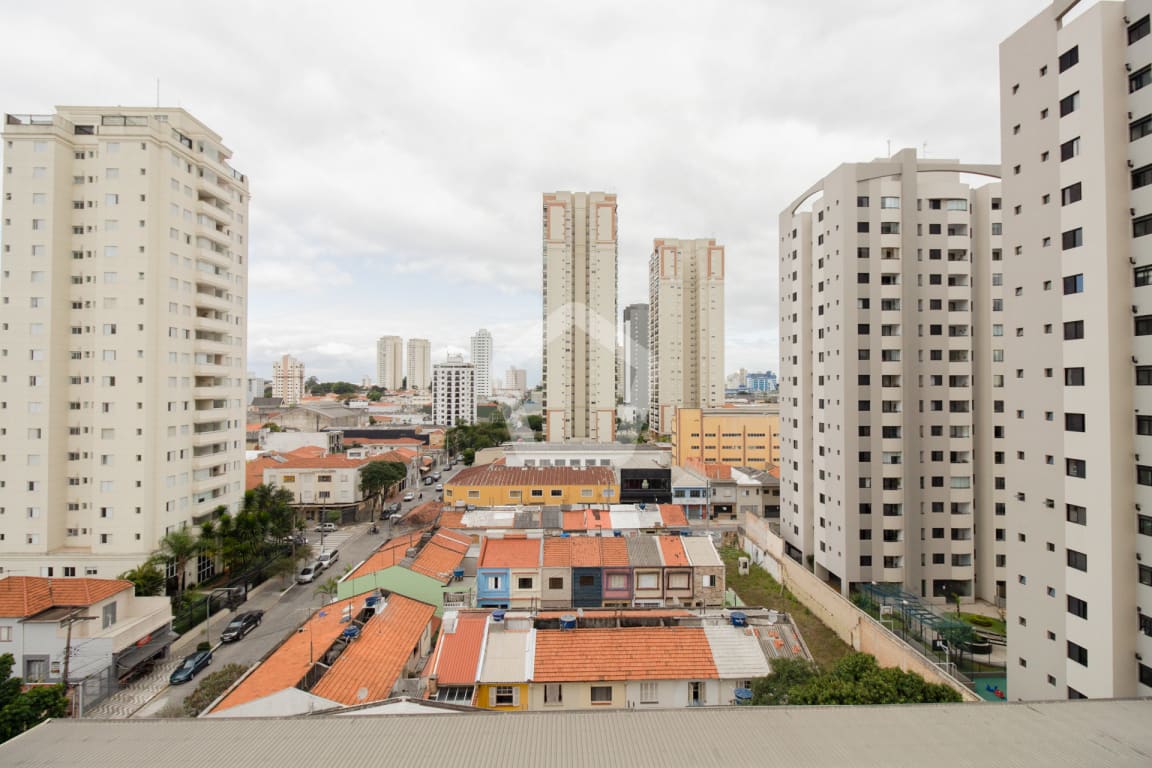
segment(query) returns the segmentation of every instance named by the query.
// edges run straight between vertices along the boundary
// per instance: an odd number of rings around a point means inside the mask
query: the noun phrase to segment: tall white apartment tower
[[[407,349],[408,389],[428,390],[432,383],[431,345],[429,339],[413,338],[408,341]]]
[[[1005,220],[1004,303],[1005,410],[1009,417],[1001,448],[1009,461],[1008,644],[1010,696],[1023,699],[1152,696],[1152,33],[1152,1],[1081,3],[1055,2],[1001,44],[1001,106]]]
[[[434,364],[432,372],[433,423],[450,426],[476,423],[476,406],[474,368],[473,364],[464,362],[462,356],[451,354],[446,362]]]
[[[492,392],[491,380],[492,336],[488,330],[481,328],[470,338],[471,354],[471,361],[473,365],[477,400],[483,399],[487,400],[491,398]]]
[[[981,299],[973,277],[999,253],[1000,209],[996,183],[974,190],[959,177],[963,173],[998,176],[1000,167],[918,159],[909,148],[886,160],[842,165],[803,194],[780,216],[781,410],[781,530],[787,553],[848,594],[854,584],[873,582],[900,585],[910,593],[940,602],[954,595],[970,600],[988,574],[976,574],[975,530],[993,524],[991,511],[976,508],[974,388],[981,337],[974,335],[974,307]]]
[[[228,163],[231,154],[216,133],[180,108],[58,107],[54,115],[7,115],[3,127],[3,247],[0,403],[0,560],[6,572],[35,575],[113,577],[145,560],[166,533],[208,519],[219,505],[235,511],[244,491],[248,181]],[[204,558],[195,577],[211,573],[211,562]]]
[[[656,239],[649,263],[649,402],[649,426],[655,433],[668,433],[673,423],[676,408],[706,408],[722,405],[725,392],[724,359],[724,292],[725,258],[724,246],[711,239]]]
[[[623,310],[624,340],[624,361],[623,365],[624,387],[624,402],[646,411],[649,401],[649,304],[631,304]]]
[[[379,338],[377,342],[377,384],[383,389],[393,391],[401,389],[403,385],[404,371],[403,341],[401,337],[393,335],[387,335]]]
[[[617,283],[617,195],[598,192],[585,193],[557,192],[543,195],[543,414],[547,441],[582,440],[611,443],[615,439]]]
[[[305,393],[305,366],[302,362],[290,355],[283,355],[281,359],[273,362],[272,381],[272,397],[282,398],[284,405],[292,406],[298,404],[302,399]]]

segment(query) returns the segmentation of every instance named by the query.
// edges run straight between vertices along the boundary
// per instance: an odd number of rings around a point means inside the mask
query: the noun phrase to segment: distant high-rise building
[[[474,372],[474,366],[470,363],[465,363],[461,355],[449,355],[447,362],[434,364],[432,372],[433,419],[434,424],[451,426],[476,423],[476,406]]]
[[[516,392],[523,393],[527,391],[527,375],[526,370],[513,367],[507,369],[505,377],[505,388]]]
[[[271,386],[271,380],[258,377],[254,371],[247,371],[246,376],[246,405],[251,405],[253,398],[264,398],[266,389]]]
[[[549,442],[576,439],[610,443],[615,440],[617,283],[617,210],[615,194],[558,192],[543,195],[543,374],[544,386],[543,411],[546,438]]]
[[[382,389],[395,391],[402,388],[404,376],[403,369],[403,339],[399,336],[387,335],[379,338],[377,342],[377,383]]]
[[[976,534],[1004,526],[988,506],[975,504],[980,484],[1005,470],[988,463],[985,475],[976,468],[978,431],[998,421],[990,406],[985,423],[974,418],[973,403],[980,407],[983,376],[989,383],[1004,379],[995,363],[981,369],[976,360],[995,360],[986,347],[999,347],[1000,307],[999,271],[1001,223],[999,184],[970,187],[962,174],[999,175],[999,166],[920,159],[908,148],[887,159],[840,166],[782,212],[779,222],[781,379],[788,383],[780,405],[780,461],[789,481],[781,483],[781,531],[788,553],[847,595],[856,584],[898,584],[904,591],[941,603],[954,596],[970,601],[983,584],[992,589],[1005,568],[977,571]],[[993,333],[974,337],[971,329],[992,327]]]
[[[1002,312],[991,314],[994,347],[990,364],[999,376],[989,393],[997,408],[994,433],[977,446],[978,453],[1000,457],[987,471],[1002,488],[988,498],[1003,514],[984,526],[1006,539],[1007,572],[997,586],[1006,591],[1008,619],[1008,689],[1013,699],[1152,697],[1152,385],[1152,229],[1152,1],[1122,2],[1054,2],[1002,43],[999,56],[1004,226],[1002,261],[993,265],[993,279],[1002,286]]]
[[[283,400],[284,405],[296,405],[301,401],[305,393],[305,367],[303,363],[290,355],[283,355],[281,359],[273,362],[272,383],[272,395]]]
[[[673,415],[677,407],[704,408],[722,405],[724,398],[724,298],[725,248],[712,239],[681,240],[675,239],[656,239],[649,265],[649,363],[650,367],[649,414],[650,427],[657,434],[671,429]]]
[[[248,283],[248,179],[234,167],[219,135],[181,108],[63,107],[48,115],[6,115],[4,125],[2,329],[3,374],[0,378],[0,507],[0,559],[6,574],[113,578],[147,559],[167,532],[197,526],[221,506],[235,512],[243,495]],[[212,575],[211,558],[191,559],[190,584]]]
[[[408,361],[408,378],[407,385],[409,389],[427,390],[431,385],[432,381],[431,347],[429,339],[413,338],[408,341],[407,351]]]
[[[492,394],[491,377],[491,365],[493,342],[491,333],[482,327],[471,338],[471,361],[473,365],[477,400],[489,400]]]
[[[631,304],[623,310],[624,338],[624,360],[623,367],[624,389],[624,402],[646,412],[649,405],[649,304]]]
[[[763,393],[772,392],[777,389],[777,378],[774,372],[769,371],[762,373],[747,373],[745,379],[745,385],[748,390],[752,392],[759,392]]]

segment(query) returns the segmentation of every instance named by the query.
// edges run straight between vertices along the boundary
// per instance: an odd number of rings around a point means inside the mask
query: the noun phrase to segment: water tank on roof
[[[562,630],[568,630],[575,629],[577,625],[577,617],[572,614],[565,614],[560,617],[560,626]]]
[[[730,615],[732,625],[735,627],[747,627],[747,618],[745,612],[733,611]]]
[[[460,581],[464,578],[465,572],[463,568],[457,568],[453,570],[453,577],[455,581]]]
[[[751,703],[753,696],[752,690],[748,688],[736,688],[734,691],[734,695],[737,705],[746,705]]]
[[[491,615],[491,619],[493,623],[503,623],[505,616],[506,611],[502,609],[498,609],[493,611]]]

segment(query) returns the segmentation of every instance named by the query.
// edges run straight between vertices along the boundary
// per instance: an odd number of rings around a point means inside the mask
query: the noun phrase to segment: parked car
[[[438,482],[435,486],[435,490],[438,492],[443,491],[443,484],[439,483]]]
[[[318,562],[314,561],[306,564],[296,576],[296,582],[302,584],[311,583],[319,574],[322,568]]]
[[[185,657],[178,667],[172,672],[169,682],[174,685],[188,682],[197,674],[211,663],[212,657],[212,651],[198,651]]]
[[[441,479],[441,474],[440,472],[436,472],[431,475],[432,480],[435,481],[440,481]]]
[[[318,532],[331,533],[336,531],[337,527],[335,523],[329,522],[325,522],[316,526],[314,530]]]
[[[415,494],[409,490],[403,497],[403,501],[408,502],[415,500]]]
[[[397,502],[394,502],[388,506],[388,511],[391,513],[396,513],[401,511],[402,507],[401,503]]]
[[[317,558],[317,562],[320,566],[322,570],[326,569],[339,560],[339,554],[337,549],[322,551]]]
[[[425,486],[429,486],[433,484],[435,481],[430,475],[429,477],[425,477],[423,482]]]
[[[220,638],[222,642],[231,642],[240,640],[261,623],[263,614],[263,610],[256,610],[242,613],[234,617],[222,632]]]

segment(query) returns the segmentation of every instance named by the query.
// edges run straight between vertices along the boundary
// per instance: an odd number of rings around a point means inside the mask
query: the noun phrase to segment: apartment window
[[[1063,324],[1064,328],[1063,338],[1066,340],[1078,340],[1084,338],[1084,321],[1068,321]]]
[[[1152,536],[1152,517],[1141,514],[1137,516],[1138,518],[1138,533],[1147,536]]]
[[[1082,506],[1071,504],[1066,504],[1066,521],[1072,523],[1082,525],[1086,525],[1086,508]]]
[[[515,686],[495,686],[491,694],[491,705],[499,707],[505,707],[518,706],[519,692]]]
[[[547,705],[555,705],[562,704],[562,688],[561,684],[550,683],[545,685],[544,692],[544,703]]]
[[[1147,66],[1138,69],[1128,77],[1128,93],[1134,93],[1141,89],[1146,85],[1152,82],[1152,64],[1147,64]]]
[[[881,222],[880,231],[881,234],[900,234],[900,226],[899,222]]]
[[[1152,366],[1137,366],[1135,371],[1136,375],[1136,384],[1139,386],[1147,386],[1152,385]]]
[[[642,681],[640,685],[640,704],[654,704],[658,703],[658,683],[655,681]]]
[[[1152,183],[1152,165],[1146,165],[1131,172],[1131,189],[1137,189]]]
[[[1138,568],[1138,579],[1140,584],[1147,586],[1152,586],[1152,567],[1141,564]]]
[[[1070,477],[1086,478],[1086,461],[1078,459],[1066,458],[1066,475]]]
[[[1060,116],[1063,117],[1079,109],[1080,103],[1080,96],[1078,91],[1067,96],[1060,100]]]
[[[1149,486],[1152,486],[1152,466],[1141,465],[1137,465],[1137,480],[1138,484]]]
[[[1086,620],[1088,617],[1088,606],[1087,602],[1071,595],[1067,595],[1067,611],[1072,614],[1078,617]]]
[[[1134,319],[1134,332],[1136,336],[1152,335],[1152,315],[1146,316],[1139,316]]]
[[[1134,219],[1132,223],[1133,233],[1133,237],[1141,237],[1152,233],[1152,215],[1147,215]]]
[[[857,202],[857,207],[869,207],[869,196],[859,196],[856,198]]]
[[[1068,658],[1084,666],[1088,666],[1088,653],[1087,649],[1071,641],[1067,641],[1067,654]]]
[[[1071,549],[1067,549],[1066,556],[1066,560],[1068,567],[1085,572],[1087,571],[1087,554]]]
[[[1066,295],[1083,292],[1084,288],[1083,279],[1083,274],[1077,274],[1063,277],[1063,293]]]
[[[1085,418],[1084,414],[1078,413],[1065,413],[1065,431],[1085,432]]]
[[[1152,266],[1142,266],[1134,268],[1134,286],[1137,287],[1152,285]]]
[[[1152,113],[1130,123],[1129,129],[1130,137],[1130,141],[1135,141],[1147,135],[1152,132]]]
[[[1078,46],[1074,46],[1060,56],[1058,62],[1058,71],[1063,72],[1077,64],[1079,60],[1078,53]]]
[[[1070,367],[1064,369],[1064,380],[1065,386],[1084,386],[1084,367]]]
[[[596,704],[610,704],[612,701],[612,686],[591,686],[591,703]],[[560,703],[558,701],[553,703]]]
[[[1061,144],[1060,151],[1061,157],[1061,161],[1066,161],[1080,154],[1080,138],[1076,137]]]
[[[1136,430],[1137,434],[1147,436],[1152,436],[1152,416],[1144,415],[1138,415],[1136,418]]]
[[[1078,228],[1066,231],[1062,233],[1062,249],[1066,250],[1083,246],[1083,237],[1082,228]]]
[[[1128,27],[1128,44],[1130,45],[1147,36],[1152,29],[1150,25],[1150,16],[1146,15]]]
[[[857,221],[857,233],[868,233],[870,230],[870,223],[867,221]]]

